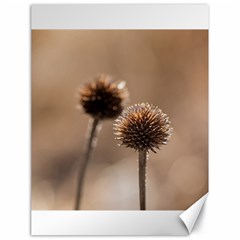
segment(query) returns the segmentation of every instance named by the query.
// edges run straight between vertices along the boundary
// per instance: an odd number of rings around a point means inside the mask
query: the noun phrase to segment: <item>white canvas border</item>
[[[74,236],[78,235],[103,236],[109,235],[111,236],[116,235],[120,236],[133,235],[163,235],[167,236],[180,235],[188,235],[188,232],[179,216],[184,212],[182,211],[32,211],[31,215],[32,219],[32,225],[31,234],[36,236],[41,235],[55,236],[58,235],[64,236],[69,235]]]
[[[208,14],[209,10],[207,4],[93,4],[62,4],[58,5],[50,4],[35,5],[35,4],[31,6],[31,29],[208,29]]]

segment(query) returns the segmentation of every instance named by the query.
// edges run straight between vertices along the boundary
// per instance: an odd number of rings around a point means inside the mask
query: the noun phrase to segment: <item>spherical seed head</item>
[[[102,119],[116,118],[121,113],[128,98],[128,92],[125,86],[125,82],[121,81],[122,82],[116,82],[112,81],[112,76],[101,74],[94,82],[87,84],[79,90],[80,95],[80,99],[79,104],[83,107],[84,111],[92,116],[92,117]]]
[[[136,104],[127,108],[122,113],[115,121],[114,127],[115,131],[116,139],[122,141],[120,145],[124,145],[127,147],[132,148],[138,151],[143,151],[143,150],[156,152],[155,149],[160,149],[161,145],[166,145],[171,135],[172,130],[168,116],[162,112],[163,111],[156,106],[146,103],[142,103],[140,104]]]

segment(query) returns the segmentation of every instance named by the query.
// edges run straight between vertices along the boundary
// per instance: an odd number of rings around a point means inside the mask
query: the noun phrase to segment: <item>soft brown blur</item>
[[[170,117],[174,131],[169,143],[156,153],[150,153],[147,172],[147,210],[184,210],[205,194],[208,190],[208,30],[89,30],[32,30],[32,209],[39,210],[69,210],[73,209],[76,190],[77,166],[83,155],[85,134],[88,124],[89,116],[77,109],[77,90],[84,83],[101,73],[111,74],[116,80],[125,80],[131,96],[129,105],[142,102],[148,102],[158,106]],[[103,121],[102,129],[99,135],[98,143],[88,167],[85,180],[82,203],[82,210],[139,210],[138,190],[137,153],[133,150],[118,146],[113,134],[113,120]]]

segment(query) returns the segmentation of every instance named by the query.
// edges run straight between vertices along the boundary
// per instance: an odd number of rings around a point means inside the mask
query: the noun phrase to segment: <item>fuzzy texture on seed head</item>
[[[150,151],[156,152],[155,149],[160,149],[161,145],[166,145],[171,135],[172,130],[168,116],[162,112],[163,111],[156,106],[146,103],[142,103],[140,104],[136,104],[127,108],[122,113],[115,121],[114,127],[116,138],[121,141],[121,145],[134,149],[138,151]]]
[[[80,96],[79,104],[80,104],[85,112],[95,118],[103,119],[116,118],[122,111],[128,98],[128,92],[125,86],[125,82],[113,82],[111,76],[102,74],[93,82],[87,84],[79,90]]]

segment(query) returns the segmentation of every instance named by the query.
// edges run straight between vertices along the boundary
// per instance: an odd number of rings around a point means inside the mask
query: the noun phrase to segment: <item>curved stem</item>
[[[82,191],[84,179],[85,174],[88,163],[92,152],[96,145],[97,135],[98,130],[100,122],[101,121],[97,118],[95,118],[89,122],[89,126],[86,138],[86,143],[87,143],[84,154],[83,160],[80,162],[79,167],[78,177],[77,188],[77,192],[75,201],[75,205],[74,209],[77,210],[79,210],[81,201]]]
[[[146,210],[146,169],[147,155],[147,151],[145,150],[141,151],[139,151],[139,188],[140,206],[140,210]]]

